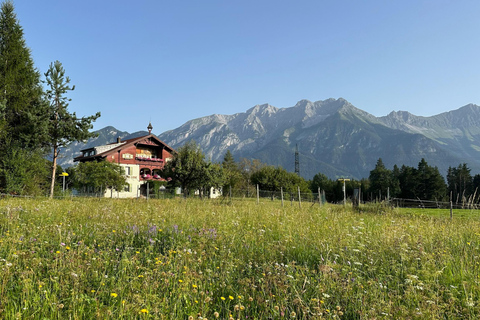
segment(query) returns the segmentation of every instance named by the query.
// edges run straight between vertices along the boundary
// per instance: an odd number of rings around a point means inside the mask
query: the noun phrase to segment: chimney
[[[117,137],[117,143],[121,143],[121,138],[119,137]]]

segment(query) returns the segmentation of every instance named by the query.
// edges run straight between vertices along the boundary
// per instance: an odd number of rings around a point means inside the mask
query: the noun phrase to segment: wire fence
[[[191,192],[187,198],[216,199],[222,203],[244,201],[255,201],[258,203],[267,201],[278,202],[282,205],[297,205],[301,207],[301,203],[319,204],[320,206],[326,203],[325,191],[321,190],[316,193],[311,192],[289,191],[284,191],[282,187],[279,191],[263,190],[253,187],[242,189],[225,188],[224,190],[211,190],[208,192]],[[436,209],[463,209],[480,210],[480,202],[474,202],[465,198],[461,202],[429,200],[415,199],[388,198],[383,201],[374,200],[372,201],[365,201],[359,198],[356,202],[351,194],[340,203],[356,206],[360,204],[377,203],[379,202],[387,206],[403,208]],[[122,198],[118,192],[111,192],[111,190],[86,193],[73,192],[70,190],[61,194],[57,194],[52,198],[59,199],[90,198]],[[157,190],[150,190],[149,194],[138,192],[136,197],[127,197],[147,200],[152,199],[169,199],[182,197],[186,196],[177,188],[165,188]],[[37,196],[21,195],[0,193],[0,198],[47,198],[49,195],[41,196]]]

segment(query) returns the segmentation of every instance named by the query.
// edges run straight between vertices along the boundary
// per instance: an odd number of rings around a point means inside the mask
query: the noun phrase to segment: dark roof
[[[74,158],[74,162],[83,159],[95,159],[104,158],[108,155],[126,147],[127,146],[137,143],[149,138],[153,138],[159,142],[159,143],[164,145],[168,152],[173,153],[171,152],[176,153],[176,151],[153,134],[150,134],[143,136],[129,139],[121,141],[122,144],[116,147],[103,152],[92,156],[84,157],[83,154],[78,156]],[[95,148],[95,147],[84,149],[80,151],[89,150]],[[115,144],[119,142],[117,142],[112,143],[106,145]]]

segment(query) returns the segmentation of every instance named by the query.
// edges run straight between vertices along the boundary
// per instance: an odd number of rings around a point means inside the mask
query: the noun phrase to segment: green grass
[[[478,213],[470,211],[452,220],[448,214],[406,209],[390,209],[380,206],[362,206],[358,212],[342,206],[302,204],[302,208],[286,203],[283,209],[278,201],[262,200],[259,206],[253,201],[210,201],[174,199],[158,201],[101,199],[48,200],[44,199],[1,199],[0,204],[0,319],[217,319],[345,319],[477,319],[480,315],[480,219]]]

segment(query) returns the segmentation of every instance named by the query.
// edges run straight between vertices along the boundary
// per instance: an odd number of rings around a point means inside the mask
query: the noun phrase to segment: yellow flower
[[[115,293],[111,293],[111,297],[117,298],[115,297],[119,296]]]
[[[178,282],[181,283],[184,281],[180,279],[179,278]]]
[[[67,248],[65,249],[70,250],[70,247],[68,246],[65,247]]]
[[[234,299],[233,296],[229,296],[229,299],[232,300]]]
[[[143,275],[139,275],[138,278],[143,278],[144,276]]]
[[[91,293],[95,293],[96,291],[92,289],[91,292]]]
[[[61,251],[56,251],[57,254],[61,253],[59,252]]]
[[[112,230],[113,233],[117,232],[115,231],[117,230]]]
[[[192,286],[193,288],[197,288],[197,285],[193,284]]]
[[[242,296],[240,295],[238,295],[238,299],[242,299]]]
[[[221,300],[225,300],[225,299],[222,295]]]
[[[140,312],[143,313],[148,314],[148,310],[146,309],[141,309]]]

